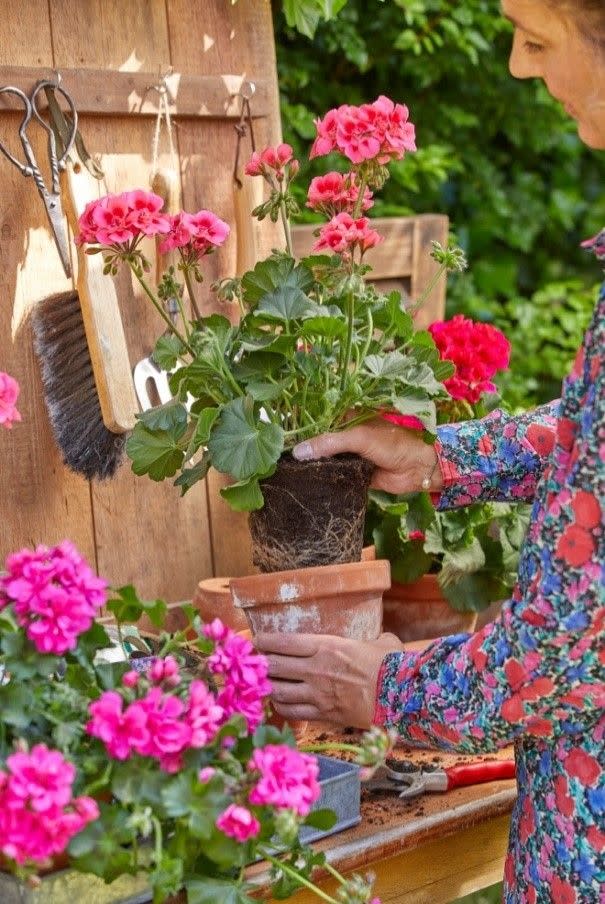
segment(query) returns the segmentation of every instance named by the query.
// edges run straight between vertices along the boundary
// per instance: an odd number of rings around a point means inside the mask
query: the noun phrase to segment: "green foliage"
[[[453,230],[470,257],[470,272],[452,278],[447,292],[450,309],[497,322],[518,350],[513,362],[513,376],[504,385],[514,405],[527,405],[556,394],[569,360],[568,350],[587,323],[587,308],[581,294],[601,277],[592,259],[578,248],[580,240],[599,231],[605,221],[601,161],[577,139],[576,127],[538,81],[516,82],[508,73],[507,60],[511,42],[510,25],[500,16],[498,0],[468,0],[464,4],[442,0],[350,0],[334,20],[319,22],[313,42],[293,30],[276,2],[275,19],[284,137],[296,148],[303,164],[303,174],[314,175],[320,171],[318,160],[305,164],[305,148],[313,133],[313,119],[338,104],[364,102],[384,93],[408,105],[417,128],[418,152],[391,166],[391,177],[372,212],[378,216],[440,211],[449,214]],[[538,363],[523,344],[531,333],[529,310],[537,302],[544,317]],[[542,292],[555,299],[564,290],[573,310],[560,321],[551,320]],[[302,219],[314,219],[307,210]],[[539,339],[531,334],[533,348]]]

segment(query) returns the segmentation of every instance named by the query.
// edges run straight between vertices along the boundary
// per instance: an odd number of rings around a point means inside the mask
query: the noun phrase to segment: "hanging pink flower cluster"
[[[371,227],[369,219],[365,217],[354,219],[349,213],[343,212],[334,217],[320,229],[318,241],[313,246],[313,251],[320,251],[324,250],[347,257],[353,254],[355,249],[359,248],[362,254],[369,249],[380,243],[383,237]]]
[[[259,152],[254,152],[245,167],[245,174],[251,176],[262,176],[270,181],[273,175],[279,181],[283,181],[286,176],[291,179],[295,176],[299,169],[299,162],[294,158],[293,149],[289,144],[283,143],[274,147],[270,146]]]
[[[106,600],[107,583],[94,574],[84,559],[69,540],[54,547],[39,546],[34,550],[25,548],[8,556],[5,567],[6,573],[0,576],[0,610],[11,604],[18,623],[40,653],[61,655],[76,647],[78,637],[89,629]]]
[[[342,212],[352,214],[358,200],[359,190],[357,175],[353,172],[345,174],[337,172],[330,172],[322,176],[316,177],[311,181],[308,192],[308,198],[306,206],[331,218]],[[361,204],[361,211],[366,211],[373,206],[373,195],[367,186],[364,191],[364,198]]]
[[[262,806],[275,808],[279,810],[290,810],[300,818],[307,817],[313,804],[319,798],[321,790],[318,780],[319,768],[316,758],[284,745],[268,745],[263,748],[256,749],[248,765],[248,770],[259,777],[249,795],[248,801],[253,806]],[[261,827],[260,822],[246,806],[232,804],[217,818],[216,825],[221,831],[240,842],[244,842],[259,834]]]
[[[201,210],[194,214],[181,212],[169,218],[170,228],[166,237],[160,246],[160,252],[165,253],[177,248],[187,258],[198,258],[221,246],[230,234],[230,226],[209,210]]]
[[[208,666],[213,674],[224,676],[224,685],[219,692],[217,700],[228,718],[235,713],[245,716],[250,734],[254,732],[264,719],[264,704],[271,691],[271,685],[268,679],[268,663],[266,657],[257,653],[249,640],[233,632],[217,619],[203,629],[206,635],[217,643],[214,653],[209,657]]]
[[[416,151],[415,127],[409,120],[409,111],[407,106],[395,103],[382,94],[374,103],[357,106],[343,105],[328,112],[323,119],[315,120],[317,135],[310,154],[311,158],[325,155],[333,151],[338,151],[345,155],[352,163],[357,164],[372,160],[383,165],[394,159],[402,159],[406,151]]]
[[[456,367],[456,373],[451,377],[443,382],[453,399],[464,400],[472,404],[478,402],[483,393],[495,392],[496,388],[491,379],[497,371],[506,370],[509,366],[511,346],[504,334],[492,325],[474,321],[460,314],[454,316],[451,320],[435,322],[428,328],[436,344],[442,359],[452,361]]]
[[[138,189],[117,194],[109,194],[97,200],[88,203],[79,220],[79,233],[76,239],[77,244],[97,244],[105,246],[128,244],[143,236],[153,236],[170,232],[170,217],[160,212],[163,205],[163,198],[151,192]]]
[[[87,726],[88,733],[102,740],[112,758],[127,760],[134,754],[157,759],[165,772],[176,772],[181,766],[183,753],[189,748],[200,749],[211,743],[221,727],[235,714],[244,715],[250,734],[262,723],[264,716],[264,703],[272,688],[267,678],[268,664],[265,657],[256,653],[250,642],[236,634],[217,619],[210,625],[205,626],[205,634],[216,643],[208,664],[210,671],[225,678],[216,697],[202,680],[194,680],[187,686],[181,677],[177,661],[171,656],[156,659],[143,677],[132,671],[123,676],[124,692],[108,691],[89,706],[91,718]]]
[[[44,744],[38,744],[29,752],[17,752],[7,758],[7,772],[0,771],[0,852],[20,865],[31,862],[41,864],[64,851],[73,836],[77,834],[90,822],[98,818],[99,812],[96,802],[89,797],[72,798],[72,788],[76,773],[74,766],[64,759],[60,752],[48,749]]]
[[[185,701],[171,691],[176,673],[172,672],[163,681],[164,687],[150,686],[148,681],[135,681],[131,672],[124,676],[125,688],[139,688],[143,695],[128,704],[120,692],[107,691],[88,707],[91,719],[87,725],[87,732],[102,741],[113,758],[127,761],[133,754],[156,759],[164,771],[172,773],[181,769],[183,752],[191,748],[201,748],[211,743],[225,719],[225,713],[205,684],[200,679],[190,683]],[[162,665],[162,660],[158,660],[151,669],[157,674]]]
[[[250,794],[249,799],[252,804],[293,810],[300,817],[307,816],[313,804],[318,798],[321,790],[318,782],[319,766],[315,757],[283,745],[269,745],[255,750],[248,765],[250,770],[260,772],[260,777]]]
[[[16,407],[17,400],[19,395],[20,389],[18,382],[8,374],[0,371],[0,425],[7,429],[11,429],[13,423],[21,421],[21,416]]]

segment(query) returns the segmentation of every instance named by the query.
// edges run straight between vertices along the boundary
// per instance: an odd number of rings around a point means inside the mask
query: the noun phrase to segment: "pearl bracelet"
[[[429,491],[431,486],[433,476],[440,460],[437,455],[435,462],[429,474],[422,479],[421,486],[422,490]]]

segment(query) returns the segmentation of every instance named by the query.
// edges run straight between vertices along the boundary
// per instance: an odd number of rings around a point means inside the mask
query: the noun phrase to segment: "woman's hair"
[[[568,14],[574,19],[581,33],[590,40],[599,45],[605,52],[605,0],[547,0],[548,4],[552,7]]]

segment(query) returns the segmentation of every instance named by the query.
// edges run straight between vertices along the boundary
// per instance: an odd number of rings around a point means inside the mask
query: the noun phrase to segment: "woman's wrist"
[[[439,456],[435,445],[424,444],[418,463],[417,479],[418,485],[418,491],[433,493],[439,493],[443,488],[443,477],[440,465]]]

